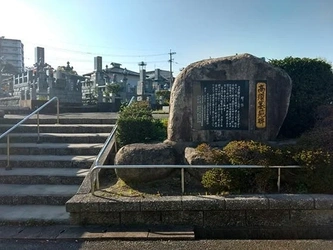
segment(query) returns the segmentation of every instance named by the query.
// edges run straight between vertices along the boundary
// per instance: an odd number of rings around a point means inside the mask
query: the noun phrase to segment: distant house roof
[[[122,74],[124,73],[125,68],[123,68],[114,67],[110,68],[104,69],[105,72],[109,74],[109,73],[113,73]],[[140,74],[136,72],[129,70],[126,69],[127,75],[139,76]]]
[[[125,68],[119,67],[122,65],[118,63],[112,63],[110,64],[114,67],[107,68],[102,70],[103,72],[108,74],[111,78],[112,74],[124,74],[125,69],[127,74],[128,75],[135,76],[139,76],[140,74],[136,72],[129,70]],[[83,74],[83,76],[90,76],[96,72],[94,71],[92,72],[88,72],[90,73]]]
[[[170,71],[163,70],[159,70],[159,79],[162,80],[169,81],[170,79]],[[155,79],[156,70],[154,71],[148,71],[147,70],[146,75],[148,79],[153,79],[151,80]]]

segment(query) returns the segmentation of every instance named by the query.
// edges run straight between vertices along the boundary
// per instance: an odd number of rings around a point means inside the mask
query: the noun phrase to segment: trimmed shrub
[[[202,182],[203,186],[212,192],[221,192],[219,193],[228,192],[238,193],[259,192],[266,192],[271,190],[275,187],[276,179],[276,172],[272,169],[267,168],[263,169],[248,169],[240,168],[238,169],[213,169],[206,172],[203,177]],[[240,165],[258,165],[269,166],[273,162],[275,151],[269,146],[258,142],[250,141],[232,141],[221,150],[215,149],[215,153],[214,151],[209,152],[210,149],[208,145],[199,145],[198,150],[204,152],[207,157],[210,158],[212,163],[221,165],[225,164]]]
[[[118,127],[117,130],[117,143],[121,146],[133,143],[144,143],[156,141],[163,141],[166,137],[166,129],[161,121],[152,117],[152,111],[149,106],[148,102],[144,101],[135,102],[131,105],[126,107],[122,107],[122,108],[119,114],[119,118],[117,122]]]
[[[321,150],[333,153],[333,107],[328,105],[324,106],[320,106],[317,110],[316,115],[316,122],[314,127],[312,130],[305,133],[298,139],[297,143],[298,147],[302,149],[313,150]]]
[[[199,145],[198,145],[196,149],[200,154],[204,159],[205,157],[206,162],[211,165],[219,165],[230,164],[226,155],[223,150],[216,148],[211,148],[208,144],[204,143]]]
[[[251,141],[232,141],[223,148],[223,152],[225,153],[229,160],[231,164],[236,165],[259,165],[268,166],[272,164],[271,159],[274,154],[274,150],[270,146],[263,144],[259,142]]]
[[[305,149],[301,145],[289,146],[278,148],[274,148],[258,142],[249,141],[232,141],[222,149],[213,149],[221,155],[223,155],[223,161],[214,161],[214,153],[210,152],[211,148],[207,145],[202,144],[199,148],[203,154],[215,164],[226,164],[226,162],[237,165],[262,165],[266,166],[279,165],[298,165],[303,167],[299,169],[283,169],[281,172],[281,189],[283,192],[300,193],[333,193],[333,181],[332,152],[315,148],[322,145],[319,140],[314,147],[310,141]],[[232,192],[233,193],[252,193],[256,192],[263,193],[276,191],[277,171],[276,169],[267,168],[261,169],[212,169],[206,172],[202,179],[202,184],[209,192],[216,193]]]
[[[215,168],[217,169],[211,169],[209,170],[203,175],[201,184],[210,192],[216,194],[220,193],[229,192],[233,187],[231,186],[233,183],[232,177],[229,175],[229,171],[224,169],[219,169]]]
[[[331,165],[332,161],[332,157],[330,153],[320,150],[303,150],[295,155],[295,159],[299,165],[304,166],[298,173],[297,180],[298,178],[298,184],[302,186],[304,191],[312,193],[333,193],[333,168]]]
[[[333,78],[332,65],[324,60],[320,59],[300,58],[286,57],[285,59],[279,60],[274,59],[269,61],[270,63],[285,70],[291,78],[293,83],[288,113],[280,131],[280,137],[296,138],[313,127],[316,121],[315,113],[317,108],[321,105],[329,104],[332,102],[333,92]]]

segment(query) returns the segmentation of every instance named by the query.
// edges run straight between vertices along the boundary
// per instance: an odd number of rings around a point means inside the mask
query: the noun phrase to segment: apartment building
[[[21,40],[11,39],[6,39],[4,36],[0,37],[0,58],[6,62],[9,63],[15,67],[18,71],[20,73],[24,71],[24,46]]]

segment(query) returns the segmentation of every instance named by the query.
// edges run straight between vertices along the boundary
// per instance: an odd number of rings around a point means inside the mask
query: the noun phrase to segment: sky
[[[244,53],[248,53],[268,59],[282,59],[289,56],[298,57],[321,58],[333,63],[333,0],[327,0],[0,0],[0,36],[10,39],[19,39],[24,43],[25,66],[31,66],[35,63],[34,47],[45,47],[45,62],[53,67],[64,66],[68,60],[80,75],[94,70],[94,56],[102,56],[104,66],[114,62],[118,63],[130,70],[139,71],[138,62],[145,61],[147,70],[161,69],[169,70],[170,51],[174,53],[172,67],[175,76],[190,63],[209,58],[221,57]]]

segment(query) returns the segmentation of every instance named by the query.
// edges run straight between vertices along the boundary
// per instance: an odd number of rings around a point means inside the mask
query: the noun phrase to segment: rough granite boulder
[[[185,156],[184,154],[185,159],[189,165],[206,165],[210,164],[205,156],[203,155],[194,148],[190,147],[186,147],[185,150]],[[203,174],[210,169],[207,168],[203,169],[201,168],[189,168],[185,170],[196,179],[201,182]]]
[[[169,120],[168,125],[168,140],[175,142],[211,142],[231,140],[241,140],[248,139],[261,141],[274,140],[278,133],[284,120],[288,110],[292,86],[291,80],[288,74],[280,68],[277,68],[262,59],[249,54],[243,54],[234,56],[205,60],[193,63],[186,67],[176,78],[171,91]],[[202,99],[203,85],[205,81],[209,81],[214,84],[218,82],[218,86],[209,87],[215,90],[219,88],[219,93],[223,93],[224,84],[232,84],[237,81],[246,83],[245,91],[246,102],[241,105],[245,114],[240,117],[242,127],[238,127],[231,123],[227,125],[232,129],[224,129],[225,123],[217,114],[221,114],[221,110],[206,110],[205,116],[199,114],[203,109],[200,105],[200,110],[195,106],[205,101],[209,103],[212,109],[218,105],[211,105],[216,102],[216,98],[220,98],[221,95],[215,93],[214,99]],[[197,128],[202,118],[210,122],[215,113],[214,122],[218,122],[219,129]],[[264,106],[258,100],[258,83],[263,82],[265,95]],[[259,112],[263,112],[264,124],[262,127],[258,126],[258,112],[258,107],[262,108]],[[224,111],[225,119],[229,119],[233,114],[237,122],[238,109],[235,113]],[[231,96],[227,96],[224,101],[228,105],[239,105],[239,102],[235,104],[226,98],[234,98]],[[201,92],[201,96],[194,92]],[[225,107],[223,103],[221,109]]]
[[[114,164],[117,165],[172,165],[176,164],[176,153],[173,147],[164,143],[150,144],[136,143],[138,144],[130,144],[123,147],[118,151],[115,157]],[[162,179],[167,177],[176,169],[166,168],[149,168],[133,169],[117,168],[115,171],[118,177],[127,183],[142,183]]]

